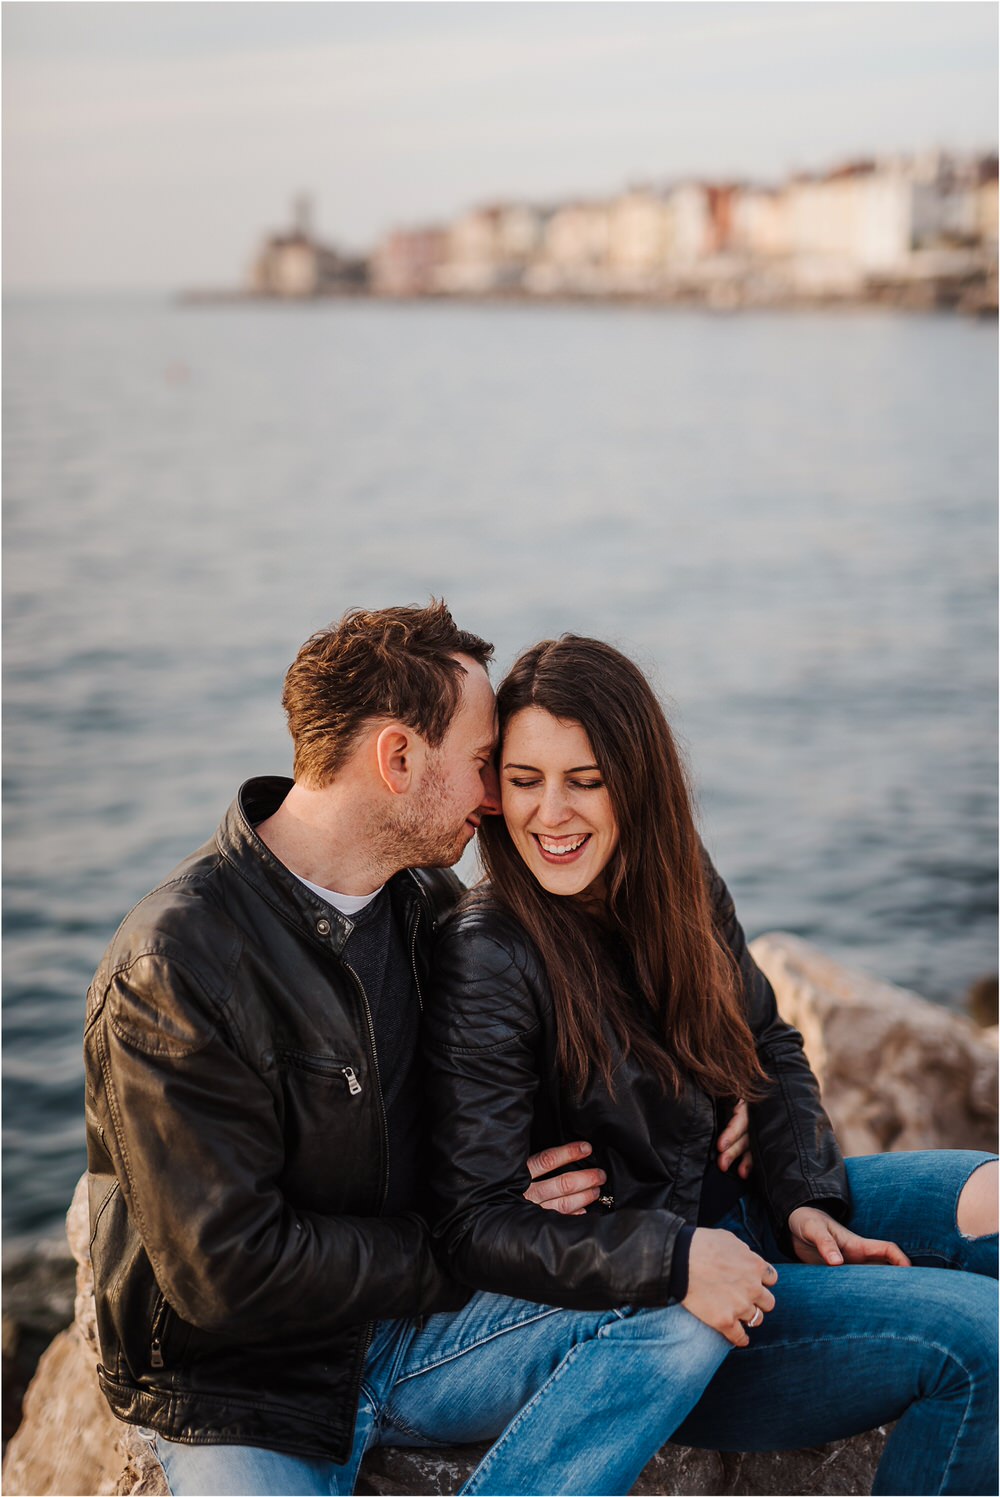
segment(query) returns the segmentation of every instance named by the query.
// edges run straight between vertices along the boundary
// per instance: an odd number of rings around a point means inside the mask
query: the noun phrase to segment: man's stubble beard
[[[449,867],[458,861],[467,844],[463,831],[464,819],[461,826],[442,825],[442,811],[447,802],[444,778],[435,762],[431,759],[426,766],[420,788],[415,797],[394,816],[375,821],[370,825],[369,836],[374,852],[381,862],[393,864],[400,869],[407,867]]]

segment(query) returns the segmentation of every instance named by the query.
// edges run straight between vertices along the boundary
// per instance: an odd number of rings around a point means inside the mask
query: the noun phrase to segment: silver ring
[[[755,1309],[754,1314],[751,1320],[744,1323],[748,1330],[755,1328],[762,1323],[764,1316],[761,1308],[758,1305]]]

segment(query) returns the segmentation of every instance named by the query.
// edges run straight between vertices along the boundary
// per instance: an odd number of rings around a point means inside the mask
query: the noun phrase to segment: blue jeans
[[[821,1267],[790,1261],[777,1245],[759,1203],[748,1201],[722,1223],[779,1268],[775,1308],[750,1335],[750,1345],[729,1357],[689,1418],[676,1430],[676,1443],[718,1450],[742,1451],[811,1447],[895,1421],[873,1484],[873,1494],[995,1494],[997,1490],[997,1234],[970,1239],[957,1231],[957,1198],[971,1173],[991,1156],[969,1151],[923,1151],[847,1159],[852,1198],[851,1228],[862,1235],[897,1242],[914,1264],[911,1268],[860,1266]]]
[[[728,1353],[730,1344],[677,1305],[646,1311],[570,1312],[480,1293],[458,1313],[432,1317],[422,1330],[409,1321],[380,1323],[368,1355],[352,1456],[345,1466],[248,1447],[177,1444],[153,1437],[175,1497],[213,1494],[349,1494],[365,1450],[377,1444],[426,1446],[496,1440],[462,1491],[467,1494],[627,1493],[647,1460],[671,1435],[680,1443],[724,1450],[792,1448],[819,1444],[898,1419],[876,1476],[876,1493],[995,1493],[996,1369],[996,1237],[967,1239],[956,1230],[957,1199],[971,1172],[988,1157],[958,1150],[849,1159],[855,1231],[899,1242],[915,1268],[814,1267],[790,1261],[780,1250],[755,1199],[723,1223],[779,1268],[775,1308],[750,1335],[751,1346]]]
[[[375,1445],[432,1446],[496,1440],[462,1491],[469,1494],[624,1493],[697,1400],[730,1348],[728,1342],[678,1304],[653,1310],[568,1311],[480,1292],[459,1312],[431,1316],[422,1329],[412,1321],[379,1322],[367,1358],[351,1458],[345,1466],[251,1447],[179,1444],[151,1435],[171,1492],[180,1497],[255,1497],[259,1494],[350,1494],[365,1450]],[[660,1391],[654,1400],[641,1397],[651,1385]]]

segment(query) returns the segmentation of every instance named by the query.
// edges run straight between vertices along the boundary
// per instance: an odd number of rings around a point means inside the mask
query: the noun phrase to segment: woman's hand
[[[696,1228],[691,1239],[688,1269],[688,1291],[682,1303],[696,1317],[720,1332],[735,1346],[749,1345],[748,1324],[756,1318],[757,1323],[775,1306],[775,1299],[767,1286],[775,1284],[778,1278],[776,1269],[755,1253],[734,1234],[721,1229]]]
[[[743,1180],[748,1179],[753,1167],[753,1160],[750,1146],[748,1105],[741,1098],[737,1103],[731,1118],[717,1140],[718,1166],[721,1171],[726,1172],[738,1161],[737,1174]]]
[[[581,1215],[597,1200],[606,1181],[605,1172],[598,1168],[579,1170],[566,1169],[592,1153],[590,1145],[582,1140],[548,1148],[528,1158],[527,1166],[533,1182],[524,1195],[526,1199],[546,1209],[566,1214]],[[557,1170],[565,1171],[551,1178],[542,1178]]]
[[[902,1249],[892,1242],[864,1238],[851,1231],[819,1208],[805,1206],[794,1209],[789,1215],[788,1224],[796,1257],[803,1263],[836,1266],[843,1264],[880,1264],[892,1266],[910,1266],[910,1261]]]

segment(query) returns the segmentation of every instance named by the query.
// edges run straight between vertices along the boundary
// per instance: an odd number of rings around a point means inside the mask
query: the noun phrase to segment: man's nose
[[[499,779],[495,768],[491,762],[485,766],[481,772],[481,777],[483,785],[483,796],[479,809],[483,815],[501,815],[501,804]]]

